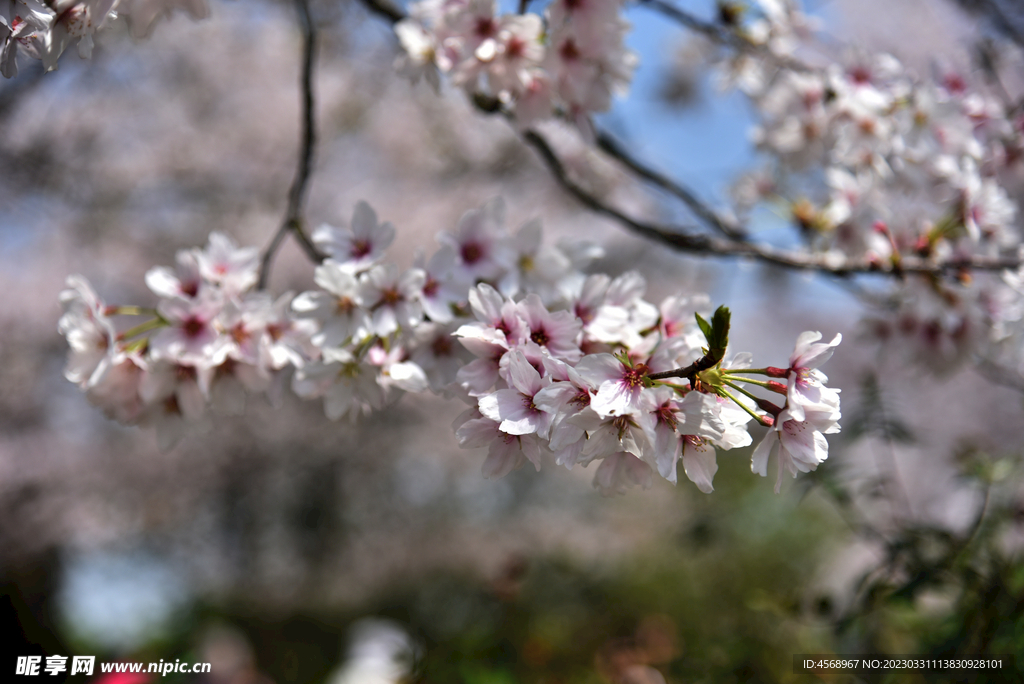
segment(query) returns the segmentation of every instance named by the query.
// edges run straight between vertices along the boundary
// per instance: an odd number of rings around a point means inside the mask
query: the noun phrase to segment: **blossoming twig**
[[[965,270],[999,271],[1021,267],[1020,257],[993,257],[982,255],[971,255],[938,261],[915,257],[903,256],[899,269],[884,267],[876,261],[852,259],[836,259],[835,257],[790,251],[761,244],[718,239],[711,236],[691,233],[680,227],[659,225],[631,218],[588,192],[570,178],[561,161],[544,137],[534,131],[527,131],[522,136],[540,155],[558,182],[571,194],[591,210],[609,217],[641,235],[685,252],[722,256],[748,257],[787,268],[816,271],[838,276],[848,276],[865,273],[880,273],[898,277],[906,273],[917,273],[935,275]]]
[[[636,233],[684,252],[720,256],[747,257],[792,269],[817,271],[843,277],[864,273],[882,273],[901,279],[908,273],[920,273],[934,276],[967,270],[996,271],[1019,268],[1022,260],[1017,256],[959,255],[943,260],[901,255],[899,263],[883,263],[876,260],[845,258],[786,250],[746,241],[743,227],[729,225],[684,186],[663,176],[626,153],[619,143],[606,134],[599,134],[597,140],[599,148],[619,161],[641,178],[668,191],[683,200],[700,219],[726,236],[722,239],[694,232],[679,226],[664,226],[631,218],[593,195],[570,178],[562,163],[545,138],[534,130],[528,129],[521,133],[521,138],[536,150],[561,186],[591,210],[613,219]],[[747,50],[757,50],[757,46],[712,24],[701,21],[661,0],[643,0],[701,33],[710,32],[726,43]],[[362,0],[367,8],[394,23],[406,18],[405,13],[384,0]],[[471,101],[482,113],[510,115],[496,97],[474,92]],[[797,71],[807,70],[806,65],[786,63],[785,67]]]

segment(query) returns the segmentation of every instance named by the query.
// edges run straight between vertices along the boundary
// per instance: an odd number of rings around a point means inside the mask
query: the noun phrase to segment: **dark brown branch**
[[[733,32],[717,24],[700,19],[688,12],[678,8],[664,0],[641,0],[640,4],[648,6],[668,17],[690,30],[703,35],[713,42],[742,50],[749,49],[753,45],[738,36]]]
[[[597,131],[597,146],[607,154],[617,160],[641,178],[681,199],[700,220],[721,233],[726,237],[735,240],[745,240],[746,233],[738,226],[725,221],[712,209],[695,195],[690,189],[645,165],[631,156],[625,148],[607,132]]]
[[[392,4],[387,0],[362,0],[362,3],[371,11],[387,19],[392,23],[396,23],[407,17],[404,11]]]
[[[648,238],[667,243],[681,250],[695,252],[705,252],[709,249],[710,237],[699,234],[690,234],[679,231],[670,232],[633,219],[598,199],[580,186],[569,176],[563,164],[544,137],[531,129],[522,133],[522,138],[537,151],[559,184],[579,201],[593,211],[613,219]]]
[[[655,380],[675,378],[689,379],[692,388],[696,387],[696,375],[700,372],[714,367],[717,362],[710,354],[704,356],[685,367],[667,371],[647,375],[650,380]]]
[[[304,230],[303,207],[309,184],[316,141],[313,77],[316,43],[316,30],[310,14],[308,0],[296,0],[296,6],[303,35],[303,59],[300,83],[302,98],[302,121],[301,146],[296,174],[289,190],[285,218],[262,256],[258,285],[258,289],[265,288],[274,255],[288,233],[293,234],[300,246],[312,261],[319,263],[326,258],[317,249]]]

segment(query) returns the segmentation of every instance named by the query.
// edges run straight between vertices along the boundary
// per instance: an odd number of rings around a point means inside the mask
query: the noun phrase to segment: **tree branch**
[[[371,11],[387,19],[392,23],[396,23],[406,18],[405,12],[401,9],[392,4],[387,0],[362,0],[362,3]]]
[[[615,220],[640,235],[684,252],[727,257],[746,257],[792,269],[817,271],[837,276],[850,276],[863,273],[879,273],[899,277],[907,272],[934,275],[964,270],[996,271],[1020,267],[1021,261],[1016,257],[990,257],[974,255],[936,262],[917,257],[902,256],[899,268],[892,266],[887,268],[875,261],[848,259],[836,259],[821,255],[783,250],[766,245],[722,239],[702,234],[689,232],[685,227],[665,226],[635,219],[626,215],[593,195],[569,177],[564,166],[544,137],[533,130],[522,133],[523,140],[534,148],[562,187],[591,210]]]
[[[641,178],[667,191],[683,201],[700,220],[721,233],[726,237],[735,240],[746,240],[746,233],[740,226],[724,221],[717,213],[701,200],[687,187],[654,170],[633,157],[626,151],[625,147],[606,132],[598,130],[597,137],[598,148],[617,160]]]
[[[303,229],[303,207],[309,184],[316,141],[313,77],[316,43],[316,30],[310,14],[308,0],[296,0],[296,7],[303,36],[303,60],[300,81],[302,97],[302,124],[301,143],[296,174],[289,190],[285,218],[262,256],[257,288],[265,289],[273,257],[288,233],[293,234],[301,247],[312,261],[319,263],[326,258],[317,249]]]
[[[727,236],[723,239],[676,226],[664,226],[632,218],[592,194],[573,180],[545,138],[534,130],[520,132],[521,138],[537,152],[559,184],[582,204],[596,213],[609,217],[641,236],[687,253],[727,257],[745,257],[791,269],[815,271],[841,277],[865,273],[880,273],[899,278],[908,273],[935,275],[966,270],[996,271],[1021,267],[1020,257],[991,257],[974,255],[938,261],[902,255],[898,263],[886,265],[864,259],[839,259],[802,252],[794,252],[744,240],[744,230],[728,225],[689,190],[631,157],[616,140],[605,134],[599,135],[598,144],[600,148],[642,178],[682,199],[699,218]],[[719,36],[718,42],[778,59],[736,35],[712,24],[702,21],[662,0],[641,0],[693,29]],[[386,0],[361,0],[368,9],[394,23],[405,18],[404,12]],[[510,115],[496,98],[477,92],[471,99],[475,107],[484,113]],[[810,68],[803,65],[785,65],[791,68]]]
[[[613,219],[645,237],[668,244],[680,250],[700,253],[708,250],[710,242],[709,236],[698,234],[690,234],[680,231],[672,231],[635,220],[603,202],[576,183],[568,174],[563,164],[545,138],[534,130],[527,130],[521,134],[523,140],[536,150],[560,185],[584,205],[593,211]]]
[[[690,30],[704,36],[713,42],[731,47],[738,50],[749,50],[753,45],[733,32],[715,23],[703,20],[688,12],[678,8],[664,0],[640,0],[640,4],[647,6],[670,18]]]

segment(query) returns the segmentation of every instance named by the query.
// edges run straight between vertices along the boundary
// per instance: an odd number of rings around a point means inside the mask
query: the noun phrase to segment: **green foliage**
[[[704,335],[708,344],[707,351],[713,362],[711,365],[717,365],[724,357],[728,344],[731,317],[731,313],[727,306],[721,305],[715,312],[710,323],[697,313],[695,315],[697,323]]]

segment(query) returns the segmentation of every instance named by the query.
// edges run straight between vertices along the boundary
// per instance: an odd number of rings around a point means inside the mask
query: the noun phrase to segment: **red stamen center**
[[[358,239],[353,241],[350,253],[353,258],[357,259],[362,258],[370,254],[372,250],[372,245],[368,240]]]
[[[469,242],[462,245],[460,251],[462,261],[466,264],[472,265],[484,257],[485,252],[482,246],[475,242]]]
[[[206,323],[194,315],[183,322],[182,329],[187,337],[194,338],[202,334],[206,327]]]

